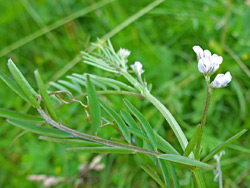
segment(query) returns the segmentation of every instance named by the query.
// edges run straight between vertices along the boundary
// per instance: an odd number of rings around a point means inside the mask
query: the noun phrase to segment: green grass
[[[244,128],[250,129],[250,80],[249,76],[250,46],[250,31],[249,20],[250,10],[244,1],[173,1],[156,1],[153,5],[151,0],[139,1],[122,1],[116,0],[99,1],[95,0],[81,1],[72,0],[57,1],[41,0],[35,1],[25,0],[17,1],[0,1],[0,70],[7,73],[7,59],[11,57],[34,88],[36,84],[33,72],[37,67],[45,82],[63,79],[72,73],[89,73],[101,76],[108,76],[108,74],[81,63],[79,56],[81,50],[88,48],[90,42],[95,42],[97,37],[104,39],[110,38],[115,48],[124,47],[132,51],[129,63],[139,60],[144,65],[147,81],[153,85],[152,92],[169,108],[190,140],[196,124],[200,123],[205,101],[205,83],[197,68],[196,58],[191,46],[197,45],[223,56],[224,61],[218,72],[225,73],[228,69],[234,78],[227,88],[214,90],[209,109],[207,122],[205,126],[203,143],[203,155],[207,154],[218,145]],[[1,117],[0,140],[0,187],[42,187],[41,183],[28,182],[27,176],[33,174],[43,174],[66,177],[71,177],[75,180],[78,173],[78,166],[83,163],[90,162],[95,155],[82,153],[65,153],[65,145],[38,140],[38,135],[26,133],[12,143],[15,138],[24,131],[9,124]],[[156,183],[140,168],[141,162],[134,157],[127,155],[115,155],[111,154],[102,158],[105,168],[101,171],[90,171],[86,176],[85,187],[157,187]],[[226,155],[222,157],[222,168],[225,187],[246,187],[250,184],[249,169],[250,138],[248,132],[226,149]],[[152,127],[179,150],[177,141],[167,123],[154,107],[147,102],[129,97],[133,103],[148,119]],[[63,117],[63,121],[80,131],[90,133],[90,125],[86,120],[84,111],[78,103],[60,108],[57,113]],[[1,81],[0,100],[0,107],[23,112],[35,113],[21,98],[14,93]],[[181,187],[191,187],[190,174],[176,164],[177,175],[181,178]],[[217,183],[212,181],[213,175],[210,170],[205,173],[207,187],[217,187]],[[104,137],[109,138],[116,134],[111,128],[106,127],[101,131]],[[113,104],[120,103],[121,96],[112,96]],[[126,106],[112,106],[117,112]],[[66,185],[62,183],[58,186],[72,187],[72,182]]]

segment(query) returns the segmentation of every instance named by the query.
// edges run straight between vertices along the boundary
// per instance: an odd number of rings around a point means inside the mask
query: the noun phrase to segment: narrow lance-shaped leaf
[[[70,134],[66,132],[64,132],[60,130],[52,128],[50,128],[39,126],[32,124],[17,120],[12,119],[8,119],[7,122],[9,122],[11,124],[21,128],[32,132],[37,134],[50,136],[62,138],[72,138],[74,137]]]
[[[138,126],[135,121],[132,117],[127,111],[123,110],[120,111],[120,112],[123,118],[128,125],[133,128],[139,131],[140,133],[140,128],[139,130]],[[143,143],[142,139],[141,139],[136,136],[134,136],[135,141],[139,147],[143,147]]]
[[[71,139],[57,138],[45,136],[39,136],[40,141],[41,140],[45,140],[47,141],[59,143],[72,144],[80,146],[89,146],[93,147],[100,146],[104,146],[101,144],[97,143],[84,140],[78,139]]]
[[[160,144],[160,147],[169,153],[170,153],[174,154],[179,155],[178,151],[169,143],[159,135],[156,133],[155,133],[158,144],[159,146]]]
[[[87,76],[87,88],[88,100],[89,104],[90,118],[93,132],[96,136],[100,128],[101,124],[101,110],[98,97],[94,86],[93,85],[88,75]]]
[[[137,152],[136,154],[140,159],[142,161],[146,164],[147,164],[147,165],[151,170],[156,172],[160,170],[159,169],[156,165],[156,162],[155,164],[151,157],[145,154],[141,153],[139,153]]]
[[[164,154],[157,156],[161,159],[177,163],[184,166],[189,165],[187,166],[199,167],[207,169],[214,169],[215,167],[211,165],[198,161],[197,160],[186,157],[181,156],[172,154]]]
[[[153,173],[150,169],[145,166],[141,166],[142,169],[152,178],[163,188],[167,188],[167,187],[157,174]]]
[[[223,143],[218,146],[203,159],[202,162],[206,162],[210,159],[216,154],[222,150],[227,146],[236,140],[241,136],[248,130],[244,129],[238,133],[237,134],[233,136],[229,139]]]
[[[177,175],[174,165],[173,166],[172,162],[166,161],[168,163],[166,163],[168,168],[172,169],[171,170],[172,178],[173,178],[174,188],[180,188],[179,179],[177,176]]]
[[[111,86],[112,88],[112,85],[115,85],[121,88],[125,89],[129,91],[134,92],[137,90],[128,85],[122,82],[118,81],[114,79],[109,78],[101,77],[94,75],[89,75],[95,79],[100,81],[108,85],[108,84],[112,84]]]
[[[37,103],[37,99],[36,99],[38,95],[30,85],[28,82],[17,67],[16,66],[10,58],[8,61],[8,65],[9,69],[12,74],[13,77],[23,92],[29,100],[34,107],[36,108],[40,108],[39,104]]]
[[[165,184],[169,187],[171,187],[170,176],[170,174],[168,170],[165,162],[167,162],[167,161],[160,159],[158,159],[159,165],[161,169],[162,174],[164,179]]]
[[[184,157],[188,157],[189,155],[192,151],[197,143],[198,140],[200,135],[201,129],[200,123],[199,125],[197,125],[193,134],[193,135],[186,148],[183,155]]]
[[[69,148],[65,149],[68,151],[75,152],[82,152],[99,153],[109,153],[126,154],[130,154],[134,153],[134,151],[129,149],[116,147],[77,147],[73,148]]]
[[[22,98],[28,103],[32,105],[31,103],[24,94],[23,92],[20,88],[15,81],[5,74],[0,71],[0,76],[1,78],[8,86],[9,87]]]
[[[37,83],[38,86],[43,100],[48,110],[48,111],[52,118],[53,119],[56,121],[58,121],[58,119],[55,111],[53,107],[48,94],[42,79],[37,69],[35,72],[35,75]]]
[[[101,100],[100,99],[100,103],[106,112],[114,119],[121,131],[124,137],[127,142],[131,143],[131,136],[128,130],[128,128],[124,122],[118,114],[109,106]]]
[[[21,113],[14,111],[4,109],[0,108],[0,116],[6,118],[16,119],[26,121],[37,123],[44,123],[45,120],[39,117],[26,114]]]
[[[151,126],[144,116],[131,104],[128,100],[124,99],[124,102],[131,112],[132,113],[133,113],[140,122],[141,123],[143,128],[150,140],[155,150],[157,150],[157,141],[153,130]]]

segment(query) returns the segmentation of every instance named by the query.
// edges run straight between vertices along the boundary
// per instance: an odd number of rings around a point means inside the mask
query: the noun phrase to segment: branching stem
[[[52,119],[41,109],[37,109],[39,113],[44,119],[46,122],[55,127],[63,131],[71,134],[76,137],[84,139],[98,143],[105,144],[103,145],[114,147],[119,147],[132,150],[136,152],[145,154],[150,155],[155,157],[159,157],[157,156],[163,153],[160,153],[144,149],[134,146],[118,143],[108,140],[95,136],[93,136],[83,133],[76,131],[65,126],[57,122]]]

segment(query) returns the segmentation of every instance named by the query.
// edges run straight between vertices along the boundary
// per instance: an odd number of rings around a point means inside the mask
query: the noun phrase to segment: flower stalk
[[[195,154],[195,159],[199,159],[200,158],[201,142],[204,129],[204,128],[206,121],[208,109],[212,93],[212,88],[209,87],[210,79],[210,77],[205,77],[206,83],[206,100],[204,109],[202,118],[201,123],[201,129],[200,136],[197,142]]]

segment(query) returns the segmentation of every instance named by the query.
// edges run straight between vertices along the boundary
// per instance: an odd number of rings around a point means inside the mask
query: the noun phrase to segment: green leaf
[[[167,161],[160,159],[158,159],[159,165],[161,169],[162,174],[164,179],[165,184],[169,187],[171,187],[170,176],[170,174],[168,170],[165,162],[167,162]]]
[[[73,144],[81,146],[89,146],[91,147],[102,146],[102,144],[100,144],[93,142],[83,140],[79,139],[66,139],[58,138],[43,136],[39,136],[40,141],[41,140],[43,140],[59,143]]]
[[[187,166],[199,167],[207,169],[214,169],[215,167],[211,165],[195,160],[190,158],[177,155],[171,154],[162,154],[158,156],[161,160],[162,159],[173,162],[177,163],[184,166],[189,165]]]
[[[145,166],[141,165],[141,168],[152,178],[163,188],[167,188],[167,187],[157,174],[153,173],[150,169]]]
[[[169,143],[162,138],[160,140],[157,140],[158,147],[158,148],[167,153],[171,153],[173,154],[180,155]],[[151,144],[152,144],[147,135],[143,133],[136,129],[129,127],[128,128],[129,132],[133,133],[132,134],[137,136],[147,142]],[[159,136],[160,138],[160,136],[156,134],[157,138],[158,139]]]
[[[32,105],[31,103],[24,94],[22,90],[20,88],[15,81],[5,74],[0,71],[0,76],[1,78],[8,86],[9,87],[22,98],[27,102]]]
[[[210,159],[216,154],[222,150],[227,146],[236,140],[241,136],[248,130],[244,129],[238,133],[230,138],[229,139],[218,146],[207,155],[202,161],[202,162],[206,162]]]
[[[80,85],[77,85],[68,81],[62,80],[58,80],[58,84],[59,83],[71,89],[76,91],[81,94],[82,92],[80,87],[78,86]]]
[[[125,141],[117,138],[111,138],[111,141],[118,143],[124,144],[127,145],[129,144]]]
[[[188,157],[191,152],[192,152],[194,148],[197,143],[198,140],[200,136],[201,129],[201,125],[199,125],[201,124],[197,125],[194,132],[192,137],[187,146],[183,154],[184,157]]]
[[[49,85],[61,91],[65,91],[70,92],[66,87],[62,86],[62,85],[55,82],[50,82]]]
[[[72,138],[74,137],[70,134],[66,132],[64,132],[60,130],[52,128],[50,128],[39,126],[32,124],[17,120],[11,119],[7,119],[7,123],[8,122],[11,124],[26,130],[28,130],[34,133],[44,135],[55,137],[64,138]]]
[[[109,78],[101,77],[95,75],[91,75],[90,74],[91,78],[93,78],[100,81],[105,84],[116,89],[122,88],[132,92],[136,92],[136,90],[130,86],[122,82]],[[114,87],[115,86],[117,87]]]
[[[12,74],[13,77],[25,95],[29,100],[34,107],[38,109],[40,108],[39,104],[37,103],[37,99],[36,99],[38,95],[30,85],[28,82],[17,67],[16,66],[11,59],[9,59],[7,64],[8,64],[9,69]]]
[[[150,140],[155,150],[157,150],[157,141],[153,130],[151,126],[144,116],[131,104],[128,100],[124,99],[124,102],[131,112],[132,113],[133,113],[140,122],[141,123],[143,128]]]
[[[122,148],[116,147],[76,147],[74,148],[69,148],[65,149],[68,151],[75,152],[82,152],[99,153],[109,153],[126,154],[130,154],[134,153],[134,151],[129,149]]]
[[[103,90],[107,90],[107,89],[106,85],[102,83],[99,81],[95,80],[91,78],[91,81],[93,85],[102,89]],[[84,81],[86,81],[87,80],[86,75],[90,75],[88,74],[83,74],[85,75],[73,73],[72,75],[76,78],[78,78]]]
[[[38,86],[43,100],[48,110],[48,111],[52,118],[53,119],[56,121],[58,121],[58,119],[55,111],[53,107],[48,94],[42,79],[37,69],[34,73],[35,73],[35,76],[37,83]]]
[[[121,110],[120,112],[123,118],[129,126],[137,130],[140,130],[138,126],[133,118],[130,113],[129,113],[125,110]]]
[[[140,128],[139,130],[138,126],[132,116],[127,111],[123,110],[120,111],[120,112],[123,118],[128,125],[134,129],[139,131],[140,133]],[[135,141],[139,147],[143,147],[143,141],[141,140],[142,139],[136,136],[134,136]]]
[[[87,88],[88,100],[89,104],[90,118],[93,132],[96,136],[100,128],[101,124],[101,110],[98,97],[94,86],[91,81],[88,75],[87,76]]]
[[[21,113],[14,111],[4,109],[0,108],[0,115],[1,117],[14,119],[26,121],[37,123],[44,123],[45,121],[45,120],[39,117],[26,114]]]
[[[156,165],[152,159],[152,158],[145,154],[141,153],[139,153],[137,152],[136,154],[140,159],[141,160],[152,170],[156,172],[159,171],[158,167]]]
[[[121,131],[124,137],[127,142],[131,143],[131,136],[128,130],[128,128],[124,122],[118,114],[109,106],[101,100],[100,99],[100,103],[101,105],[108,114],[114,119]]]
[[[167,151],[166,152],[178,155],[180,155],[176,149],[169,143],[159,135],[156,133],[155,133],[157,141],[160,146],[163,150],[163,151]]]
[[[174,184],[174,188],[180,188],[179,179],[176,173],[175,167],[174,166],[171,162],[167,161],[166,162],[167,164],[171,170],[173,180]]]

